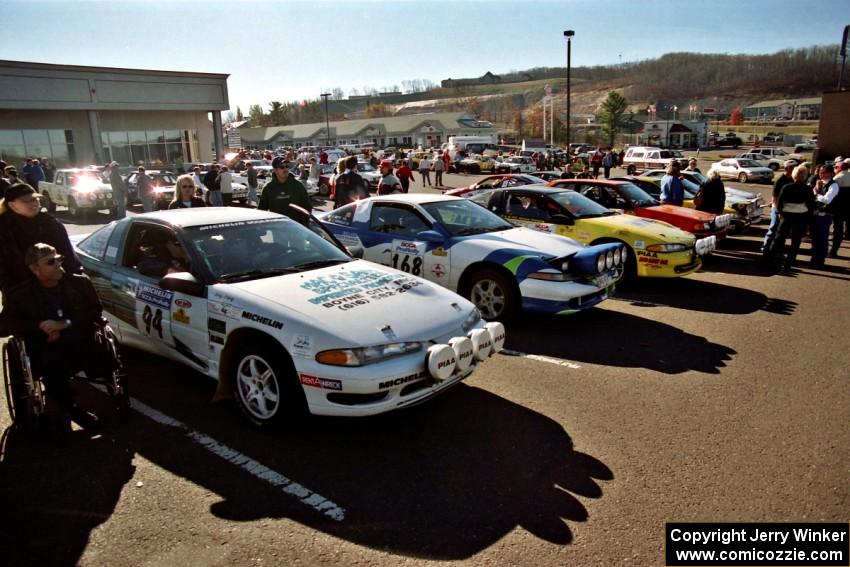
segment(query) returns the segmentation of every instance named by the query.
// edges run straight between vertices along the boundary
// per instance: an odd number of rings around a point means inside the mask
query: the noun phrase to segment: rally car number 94
[[[219,381],[219,392],[232,392],[245,416],[256,426],[266,426],[303,413],[350,416],[376,414],[421,402],[468,377],[481,362],[502,349],[506,333],[501,323],[485,323],[474,305],[456,294],[415,275],[353,258],[318,222],[310,229],[274,213],[238,208],[198,208],[150,213],[116,221],[77,241],[75,246],[121,342],[176,360]]]

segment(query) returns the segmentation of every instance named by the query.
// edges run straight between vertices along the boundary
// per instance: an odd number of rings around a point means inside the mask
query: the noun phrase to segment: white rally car
[[[353,258],[316,222],[311,230],[283,216],[264,211],[226,207],[173,210],[139,215],[112,223],[76,242],[77,252],[98,293],[120,342],[168,357],[220,381],[220,389],[233,391],[243,414],[260,427],[306,412],[325,415],[359,416],[384,412],[423,401],[469,376],[479,363],[500,350],[506,337],[502,324],[483,322],[476,307],[456,294],[413,275]]]
[[[360,200],[320,216],[325,225],[347,246],[355,246],[364,248],[364,258],[420,276],[456,291],[473,302],[486,319],[510,319],[520,308],[554,314],[568,314],[591,307],[610,296],[628,255],[622,243],[610,243],[587,246],[569,238],[542,233],[528,228],[517,228],[491,212],[463,198],[419,193],[374,197]]]

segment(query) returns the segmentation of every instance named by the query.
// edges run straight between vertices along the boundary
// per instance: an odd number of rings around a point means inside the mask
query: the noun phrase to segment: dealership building
[[[329,145],[333,146],[356,145],[373,145],[379,147],[438,147],[451,136],[464,135],[491,135],[495,138],[498,131],[491,122],[479,120],[465,112],[433,113],[359,119],[316,123],[262,128],[238,128],[241,147],[252,149],[274,149],[281,146],[299,147]]]
[[[78,166],[116,161],[125,166],[143,163],[152,167],[174,163],[179,157],[184,162],[208,162],[214,155],[224,155],[220,112],[228,109],[227,74],[196,73],[47,64],[0,60],[0,157],[9,164],[21,166],[27,156],[48,157],[58,166]]]

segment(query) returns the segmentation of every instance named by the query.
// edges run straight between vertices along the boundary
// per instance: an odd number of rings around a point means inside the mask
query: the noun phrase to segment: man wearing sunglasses
[[[291,204],[297,205],[309,212],[313,209],[306,190],[302,184],[290,174],[288,161],[283,156],[278,156],[272,162],[273,175],[272,180],[265,185],[257,209],[272,211],[289,217],[303,224],[307,224],[307,217],[288,206]]]
[[[7,189],[5,197],[0,203],[0,289],[5,304],[7,291],[16,284],[28,280],[31,274],[24,261],[24,253],[32,245],[39,242],[47,243],[57,249],[64,258],[66,273],[82,274],[82,267],[75,255],[66,230],[62,224],[48,213],[41,211],[40,195],[36,193],[32,187],[24,183],[15,183]]]
[[[94,325],[102,318],[102,307],[94,288],[87,276],[66,273],[62,268],[63,258],[52,245],[37,242],[25,251],[24,262],[33,277],[11,288],[0,318],[0,330],[6,334],[14,334],[24,340],[34,372],[43,378],[48,394],[71,419],[86,428],[96,426],[97,416],[76,406],[69,378],[80,370],[85,370],[88,378],[100,377],[110,370],[96,347],[94,339]]]

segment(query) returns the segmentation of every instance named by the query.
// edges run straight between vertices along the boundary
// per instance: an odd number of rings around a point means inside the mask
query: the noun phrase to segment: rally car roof
[[[183,228],[216,224],[278,218],[287,218],[280,214],[255,209],[235,207],[199,207],[193,208],[157,211],[128,217],[128,220],[141,220],[148,219]]]

